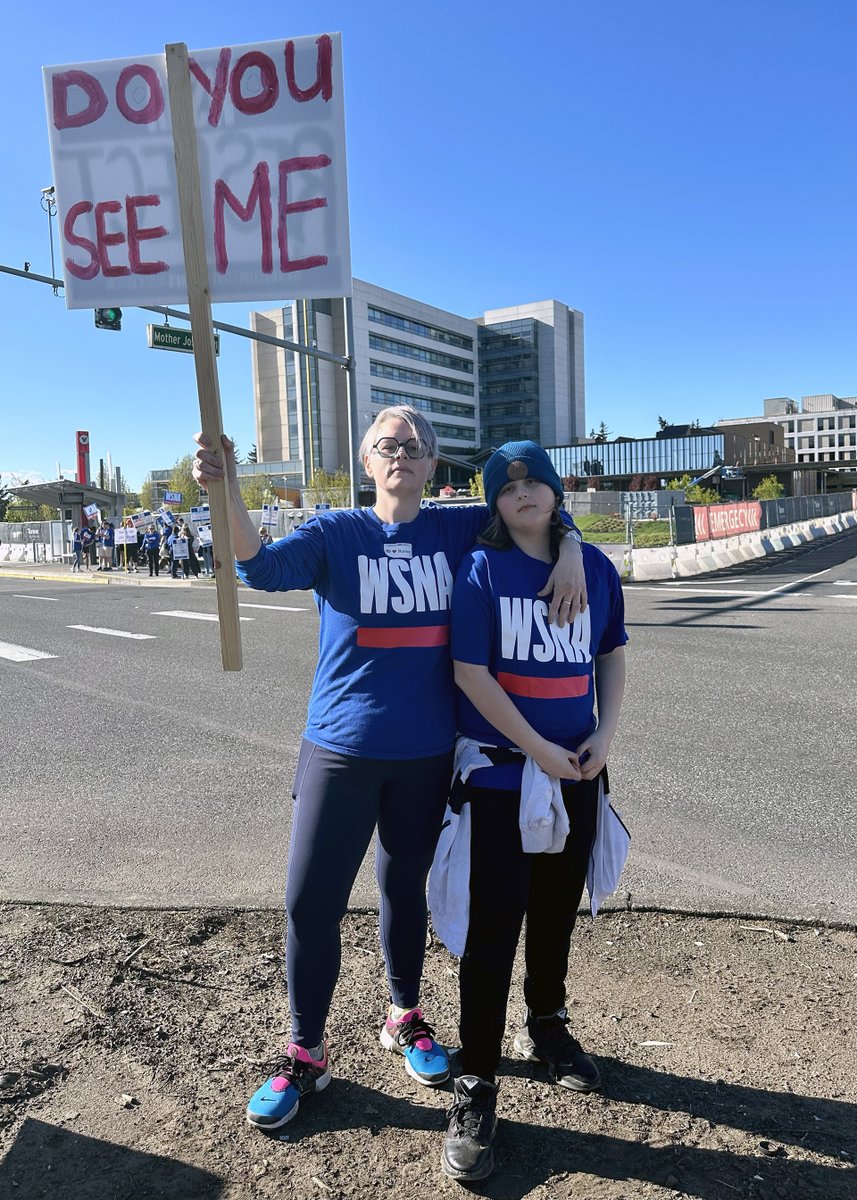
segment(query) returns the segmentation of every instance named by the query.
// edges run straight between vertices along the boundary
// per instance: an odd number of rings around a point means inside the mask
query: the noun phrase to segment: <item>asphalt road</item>
[[[213,586],[176,583],[106,586],[84,577],[16,579],[0,568],[0,643],[54,657],[28,658],[0,646],[0,822],[4,838],[0,898],[162,906],[281,904],[289,829],[290,789],[315,659],[317,615],[309,593],[240,593],[245,670],[225,675],[220,666]],[[857,534],[848,533],[808,548],[689,582],[626,586],[629,678],[623,717],[610,768],[614,796],[633,834],[632,854],[617,901],[695,911],[724,911],[857,922],[857,805],[854,786],[857,653]],[[357,906],[375,906],[370,862],[366,863],[351,900]]]

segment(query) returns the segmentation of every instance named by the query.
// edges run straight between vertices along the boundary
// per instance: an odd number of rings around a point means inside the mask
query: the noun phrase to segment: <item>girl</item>
[[[200,434],[193,475],[206,489],[212,479],[226,479],[230,495],[231,528],[240,577],[251,586],[271,591],[314,588],[320,613],[319,655],[293,793],[295,801],[287,874],[287,972],[292,1031],[282,1069],[255,1092],[247,1107],[248,1122],[269,1131],[294,1118],[303,1095],[323,1090],[331,1080],[325,1026],[340,967],[340,926],[355,878],[377,824],[376,874],[381,895],[379,915],[391,1002],[380,1036],[383,1047],[404,1057],[405,1070],[421,1085],[436,1086],[449,1078],[448,1058],[418,1006],[427,927],[425,885],[447,799],[454,741],[453,682],[448,648],[451,593],[455,569],[487,519],[485,507],[421,507],[424,487],[434,473],[438,452],[435,431],[423,416],[408,405],[382,409],[362,441],[361,457],[377,491],[373,508],[320,513],[286,538],[264,546],[241,498],[231,441],[223,439],[221,460]],[[552,604],[576,611],[581,601],[580,547],[569,538],[562,545],[573,563]],[[545,571],[546,590],[556,582]]]
[[[504,444],[485,464],[485,499],[494,518],[459,569],[453,594],[452,645],[457,696],[456,787],[451,805],[468,805],[470,835],[469,878],[461,887],[462,907],[470,906],[460,973],[461,1076],[454,1082],[454,1100],[442,1158],[443,1172],[462,1183],[483,1179],[492,1171],[498,1065],[516,947],[526,915],[524,991],[528,1014],[515,1039],[515,1051],[526,1059],[546,1062],[551,1079],[573,1090],[588,1091],[600,1086],[598,1067],[566,1030],[565,985],[570,941],[595,834],[600,779],[616,729],[624,686],[624,611],[619,577],[609,560],[594,546],[582,546],[589,606],[562,630],[549,625],[541,595],[557,554],[563,485],[544,450],[531,441]]]

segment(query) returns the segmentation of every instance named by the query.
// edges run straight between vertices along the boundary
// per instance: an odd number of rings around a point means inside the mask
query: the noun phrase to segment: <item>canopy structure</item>
[[[76,480],[60,479],[55,481],[9,486],[8,490],[16,497],[37,504],[50,506],[60,511],[61,518],[76,521],[82,518],[80,510],[83,505],[96,504],[108,520],[121,520],[124,495],[89,485],[81,485]]]

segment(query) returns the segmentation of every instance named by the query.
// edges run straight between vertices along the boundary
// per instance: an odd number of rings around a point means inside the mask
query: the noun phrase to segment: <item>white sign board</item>
[[[340,34],[326,35],[189,52],[208,265],[212,302],[351,295],[351,277]],[[147,56],[43,68],[67,306],[71,308],[185,303],[187,294],[164,53]]]
[[[187,540],[180,538],[176,538],[172,547],[172,558],[177,561],[189,559],[189,546]]]
[[[262,511],[261,526],[276,527],[279,522],[279,505],[273,504],[262,504]]]
[[[199,524],[197,527],[197,534],[201,547],[210,546],[214,543],[213,542],[211,530],[211,526],[207,524]]]
[[[91,504],[84,506],[83,510],[85,515],[89,518],[99,515],[99,509],[97,504]]]

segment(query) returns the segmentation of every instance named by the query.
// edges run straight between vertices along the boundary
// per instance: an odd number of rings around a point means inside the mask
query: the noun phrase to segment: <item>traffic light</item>
[[[118,331],[121,330],[121,324],[122,312],[121,308],[96,308],[94,311],[95,323],[96,327],[106,329]]]

